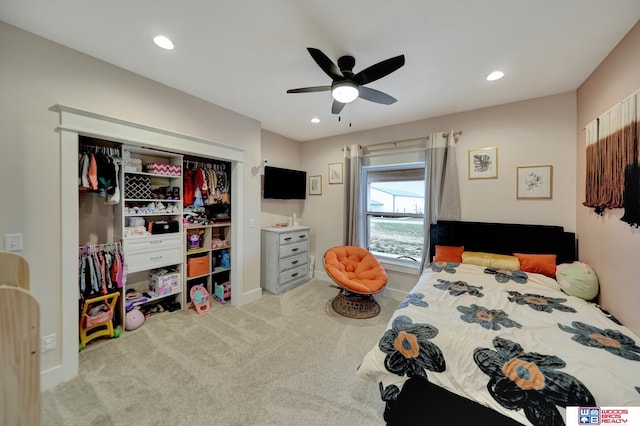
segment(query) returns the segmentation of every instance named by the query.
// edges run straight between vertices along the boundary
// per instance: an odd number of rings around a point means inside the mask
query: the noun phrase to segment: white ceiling
[[[106,1],[70,0],[0,0],[0,20],[260,121],[264,129],[301,141],[411,121],[578,89],[577,88],[640,18],[640,0],[226,0],[114,0]],[[341,122],[330,112],[331,96],[329,92],[286,94],[287,89],[330,84],[330,79],[309,56],[306,47],[317,47],[335,62],[340,55],[350,54],[356,58],[355,72],[395,55],[405,54],[406,66],[368,86],[398,98],[394,105],[381,105],[359,99],[344,108]],[[176,47],[172,52],[159,49],[151,41],[157,33],[171,37]],[[484,77],[497,68],[505,73],[504,79],[489,83]],[[320,117],[320,124],[309,123],[312,117]]]

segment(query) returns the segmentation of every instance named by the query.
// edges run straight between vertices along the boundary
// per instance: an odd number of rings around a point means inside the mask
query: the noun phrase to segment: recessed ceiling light
[[[155,37],[154,38],[153,40],[155,44],[164,49],[170,50],[174,49],[174,45],[172,41],[168,38],[165,36],[160,35]]]
[[[315,117],[311,119],[311,122],[314,123],[319,123],[320,121],[320,119],[316,117]]]
[[[487,80],[490,81],[498,80],[502,78],[504,75],[504,73],[500,71],[494,71],[487,76]]]

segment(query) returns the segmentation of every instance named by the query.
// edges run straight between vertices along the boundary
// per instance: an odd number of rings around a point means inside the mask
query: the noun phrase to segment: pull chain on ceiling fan
[[[337,65],[321,51],[315,48],[306,48],[318,66],[332,79],[331,85],[309,87],[287,90],[287,93],[304,93],[326,91],[331,91],[333,99],[331,111],[334,114],[339,114],[347,103],[354,101],[357,97],[376,103],[388,105],[395,103],[397,99],[383,92],[364,86],[369,83],[379,79],[395,71],[404,65],[405,61],[404,54],[380,62],[354,74],[355,58],[349,55],[341,56],[338,60]]]

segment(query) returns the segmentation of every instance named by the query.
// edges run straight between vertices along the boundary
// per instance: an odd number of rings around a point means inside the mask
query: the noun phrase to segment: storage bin
[[[179,232],[179,222],[176,220],[164,220],[160,221],[149,221],[147,225],[148,225],[148,232],[154,235],[159,234],[171,233],[175,233]]]
[[[189,257],[187,261],[187,277],[194,277],[207,274],[209,273],[209,257],[208,252],[204,254],[199,256],[194,255]]]
[[[125,199],[142,199],[144,200],[151,199],[151,179],[149,176],[145,176],[133,175],[125,174],[125,178],[124,195]]]
[[[151,173],[172,176],[181,176],[181,166],[179,165],[164,163],[155,162],[152,162],[145,164],[145,171]]]

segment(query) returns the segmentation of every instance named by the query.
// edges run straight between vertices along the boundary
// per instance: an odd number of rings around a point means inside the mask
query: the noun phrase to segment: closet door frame
[[[231,269],[231,284],[232,304],[237,306],[253,301],[253,297],[243,298],[242,253],[239,249],[243,240],[243,224],[244,149],[214,141],[194,137],[151,127],[62,105],[56,105],[53,109],[60,113],[60,167],[61,209],[60,239],[61,261],[61,336],[60,341],[61,365],[43,372],[41,376],[43,389],[77,376],[79,367],[77,298],[78,294],[78,283],[77,256],[79,244],[79,205],[77,193],[78,177],[78,144],[80,135],[104,139],[129,145],[158,149],[170,152],[213,158],[232,162],[232,209],[234,213],[231,249],[231,256],[238,267]]]

